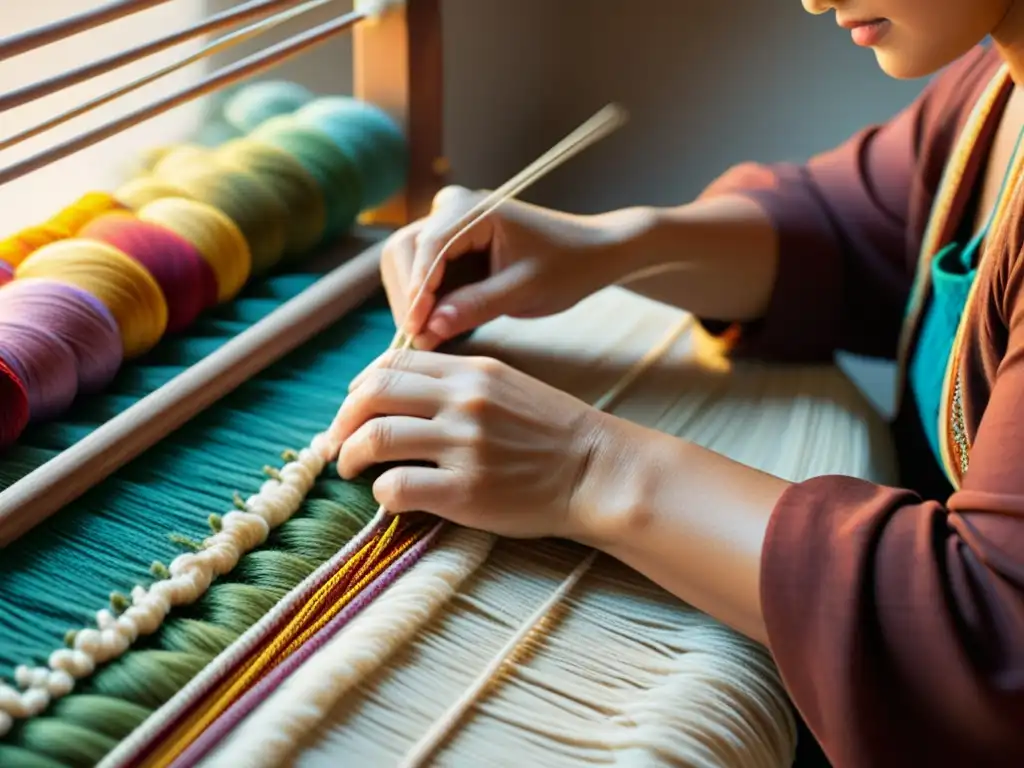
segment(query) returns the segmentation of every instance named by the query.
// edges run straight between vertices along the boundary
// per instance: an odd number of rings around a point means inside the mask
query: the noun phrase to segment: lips
[[[856,20],[843,19],[837,16],[837,24],[843,28],[851,31],[860,27],[867,27],[880,25],[888,20],[882,17],[872,19]]]

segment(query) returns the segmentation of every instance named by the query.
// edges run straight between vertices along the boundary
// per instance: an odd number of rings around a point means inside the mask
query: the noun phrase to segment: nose
[[[820,15],[825,13],[832,9],[835,4],[830,0],[802,0],[802,4],[806,12],[815,15]]]

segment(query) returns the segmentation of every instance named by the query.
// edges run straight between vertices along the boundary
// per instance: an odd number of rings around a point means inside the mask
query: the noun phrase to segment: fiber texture
[[[282,450],[305,445],[332,417],[348,381],[384,349],[395,331],[388,309],[376,301],[323,333],[318,339],[273,366],[24,537],[0,565],[0,676],[17,679],[19,665],[42,666],[70,629],[100,625],[99,609],[115,616],[126,607],[133,585],[150,583],[164,575],[165,563],[217,529],[220,517],[231,510],[233,497],[254,493],[266,479],[259,468],[280,466]],[[299,511],[190,608],[173,614],[155,634],[141,639],[120,658],[103,666],[45,712],[16,724],[0,745],[0,765],[17,749],[67,765],[92,765],[289,591],[365,526],[376,510],[367,482],[342,483],[330,467],[316,484]],[[251,286],[241,298],[202,317],[188,337],[168,338],[142,363],[125,366],[108,390],[82,402],[76,422],[33,425],[1,465],[8,483],[82,436],[311,284],[316,275],[280,276]]]
[[[601,557],[560,607],[528,638],[429,764],[443,766],[504,766],[512,755],[522,765],[666,765],[782,768],[791,764],[795,746],[794,720],[778,674],[765,650],[675,599],[633,571]],[[204,765],[294,765],[312,768],[336,764],[340,754],[354,765],[403,765],[411,747],[440,719],[505,643],[588,554],[584,548],[560,542],[496,541],[482,534],[457,531],[450,536],[325,645],[234,728]],[[890,482],[895,466],[884,423],[843,376],[832,368],[736,366],[720,357],[712,340],[694,331],[640,378],[612,409],[622,417],[693,440],[732,457],[793,480],[833,471]],[[472,354],[494,354],[586,400],[596,402],[673,321],[677,311],[612,288],[553,318],[525,321],[502,319],[480,330],[463,350]]]
[[[43,223],[0,240],[0,287],[25,280],[39,280],[40,299],[49,290],[61,309],[36,313],[37,327],[22,340],[9,320],[5,333],[7,378],[17,377],[31,404],[28,423],[63,415],[81,392],[90,393],[110,379],[109,368],[87,369],[80,344],[77,349],[78,381],[68,375],[67,356],[61,346],[74,333],[65,326],[99,310],[114,319],[117,339],[108,332],[98,334],[88,359],[127,362],[149,353],[165,335],[186,332],[203,312],[238,295],[248,280],[282,273],[349,231],[360,212],[398,192],[404,184],[407,152],[400,128],[381,110],[344,96],[317,98],[300,86],[278,80],[252,83],[232,92],[212,121],[230,127],[217,142],[201,135],[192,143],[154,148],[139,162],[140,174],[112,193],[96,192],[85,195]],[[19,399],[0,401],[0,449],[16,440],[23,429]],[[13,300],[10,292],[0,292],[0,309]]]

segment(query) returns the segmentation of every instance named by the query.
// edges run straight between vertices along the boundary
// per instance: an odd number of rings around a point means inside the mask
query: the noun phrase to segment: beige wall
[[[672,204],[689,199],[727,166],[745,160],[799,160],[835,144],[866,123],[886,119],[911,100],[921,87],[921,82],[895,82],[880,72],[871,54],[855,47],[831,17],[810,17],[796,0],[446,0],[443,7],[446,63],[446,146],[456,182],[478,187],[495,187],[608,101],[620,101],[633,116],[627,128],[571,162],[524,196],[536,201],[584,212],[637,203]],[[277,73],[321,90],[350,90],[349,41],[341,40],[282,67]],[[892,366],[843,360],[848,370],[883,411],[891,407]]]

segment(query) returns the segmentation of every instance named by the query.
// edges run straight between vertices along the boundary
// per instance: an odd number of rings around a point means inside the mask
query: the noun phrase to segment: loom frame
[[[409,145],[408,181],[404,190],[382,206],[364,217],[364,222],[382,225],[403,226],[429,213],[434,196],[447,180],[449,165],[443,153],[444,93],[443,32],[441,0],[406,0],[377,21],[358,25],[353,29],[353,96],[386,110],[404,129]]]
[[[360,221],[366,226],[338,244],[329,260],[338,266],[311,288],[191,368],[0,493],[0,551],[243,383],[367,300],[381,289],[379,268],[383,239],[393,230],[428,214],[437,191],[445,184],[449,166],[443,155],[444,87],[441,0],[402,0],[387,4],[382,15],[352,27],[353,96],[386,110],[403,128],[409,148],[407,183],[401,192],[374,211],[365,212]],[[59,22],[25,37],[24,47],[42,45],[70,34]],[[356,0],[357,11],[367,1]],[[12,44],[23,45],[18,37]]]

